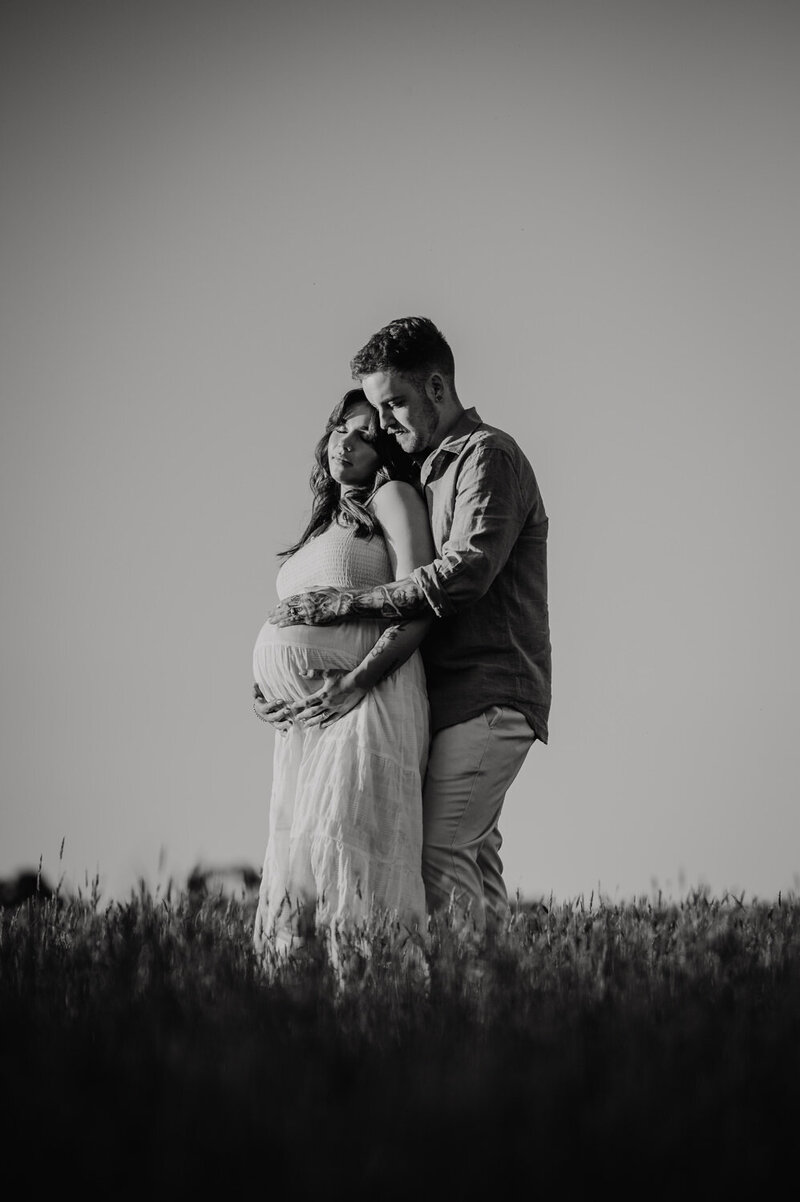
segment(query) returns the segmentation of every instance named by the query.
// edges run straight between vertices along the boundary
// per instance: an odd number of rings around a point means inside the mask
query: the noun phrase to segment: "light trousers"
[[[423,792],[423,850],[422,867],[428,909],[432,912],[453,903],[462,918],[469,918],[480,933],[496,921],[502,921],[508,911],[508,897],[502,874],[500,852],[502,840],[498,824],[506,793],[514,781],[536,736],[521,712],[495,704],[475,718],[437,731],[433,736]]]

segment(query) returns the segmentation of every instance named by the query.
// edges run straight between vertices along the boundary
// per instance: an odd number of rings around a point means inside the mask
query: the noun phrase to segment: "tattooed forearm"
[[[361,687],[370,689],[388,678],[402,666],[416,650],[435,621],[431,614],[393,624],[383,631],[373,647],[354,671],[355,682]]]
[[[367,672],[375,668],[374,682],[378,683],[387,678],[404,662],[407,656],[395,655],[384,661],[384,657],[401,636],[407,629],[407,623],[399,623],[387,628],[381,635],[373,647],[363,660],[360,667]]]
[[[322,588],[289,597],[278,603],[269,616],[271,622],[280,626],[300,624],[311,625],[326,625],[365,617],[401,618],[432,613],[420,587],[410,577],[403,580],[377,586],[368,590]]]
[[[430,608],[420,586],[408,578],[400,581],[379,585],[371,590],[353,593],[350,601],[349,612],[355,616],[379,616],[389,618],[399,618],[420,615]]]

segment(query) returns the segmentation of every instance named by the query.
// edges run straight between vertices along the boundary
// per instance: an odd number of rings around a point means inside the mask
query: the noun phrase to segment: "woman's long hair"
[[[279,558],[286,559],[295,553],[312,537],[326,528],[335,520],[355,527],[356,537],[368,538],[379,531],[379,525],[368,507],[369,501],[380,486],[390,479],[399,479],[417,484],[414,462],[397,444],[394,438],[383,431],[374,410],[367,433],[362,436],[374,447],[380,458],[379,465],[372,480],[362,488],[349,490],[343,495],[339,484],[330,475],[327,452],[330,435],[356,404],[367,401],[363,389],[357,388],[347,392],[328,417],[324,433],[316,445],[310,483],[313,498],[311,518],[297,542],[285,551],[279,553]]]

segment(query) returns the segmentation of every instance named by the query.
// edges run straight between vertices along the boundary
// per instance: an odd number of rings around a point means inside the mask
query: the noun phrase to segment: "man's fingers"
[[[268,619],[270,623],[280,626],[296,622],[300,614],[300,610],[298,606],[290,600],[279,602],[269,614]]]

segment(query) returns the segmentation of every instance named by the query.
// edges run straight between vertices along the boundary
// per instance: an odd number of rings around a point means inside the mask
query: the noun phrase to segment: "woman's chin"
[[[344,473],[332,474],[332,478],[338,483],[343,491],[361,489],[367,486],[369,482],[369,478],[355,478],[346,471]]]

